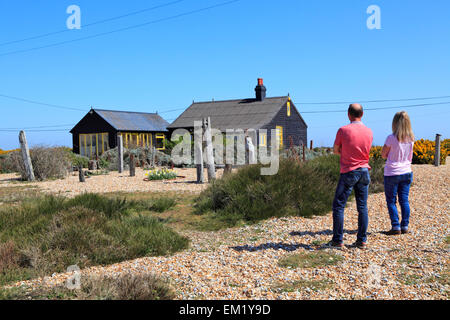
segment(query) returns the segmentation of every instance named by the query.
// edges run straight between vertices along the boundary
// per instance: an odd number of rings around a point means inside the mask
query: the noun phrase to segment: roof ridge
[[[96,111],[100,111],[115,112],[131,113],[144,114],[159,115],[161,114],[157,113],[153,112],[154,113],[149,112],[145,112],[131,111],[112,110],[108,109],[103,109],[93,108],[92,110]]]
[[[192,104],[202,104],[220,102],[225,102],[238,101],[251,100],[255,100],[255,102],[262,102],[265,100],[275,99],[286,98],[286,99],[290,96],[278,96],[274,97],[267,97],[262,101],[256,101],[256,99],[254,98],[233,99],[219,100],[207,101],[195,102]]]

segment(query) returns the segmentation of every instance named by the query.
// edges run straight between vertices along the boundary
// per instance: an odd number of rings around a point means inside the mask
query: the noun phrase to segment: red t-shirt
[[[341,146],[341,155],[340,159],[341,173],[346,173],[361,168],[367,168],[371,169],[369,162],[370,151],[373,140],[373,135],[372,130],[360,122],[354,122],[339,129],[336,136],[335,145]]]

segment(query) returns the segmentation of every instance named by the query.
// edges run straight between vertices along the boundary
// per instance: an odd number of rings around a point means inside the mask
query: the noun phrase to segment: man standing
[[[340,155],[340,176],[333,203],[333,238],[329,245],[340,248],[343,247],[344,219],[344,211],[347,200],[354,188],[358,213],[358,229],[357,240],[353,245],[360,248],[366,248],[368,221],[368,210],[367,206],[368,192],[370,182],[369,165],[369,159],[370,151],[373,140],[373,135],[372,130],[365,126],[361,121],[363,114],[363,107],[359,104],[350,104],[348,111],[348,117],[351,123],[339,129],[334,145],[334,153]]]

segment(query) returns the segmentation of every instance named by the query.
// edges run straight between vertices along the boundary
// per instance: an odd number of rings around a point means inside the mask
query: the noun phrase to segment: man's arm
[[[343,146],[337,145],[335,143],[334,148],[334,154],[336,154],[341,155],[342,147]]]

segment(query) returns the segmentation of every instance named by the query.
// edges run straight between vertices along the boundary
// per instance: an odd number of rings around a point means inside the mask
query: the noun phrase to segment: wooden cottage
[[[263,83],[263,79],[258,79],[258,84],[255,89],[255,98],[234,100],[202,102],[194,103],[177,118],[173,123],[168,126],[170,132],[181,128],[186,129],[192,132],[194,128],[194,121],[199,121],[210,116],[212,127],[220,130],[224,132],[228,129],[240,129],[244,130],[251,129],[258,130],[263,129],[267,129],[267,134],[262,133],[258,134],[258,145],[264,146],[270,143],[270,130],[277,129],[277,133],[281,147],[289,147],[291,143],[296,146],[307,145],[307,125],[289,96],[266,98],[266,88]]]
[[[155,146],[157,150],[164,150],[166,145],[167,127],[169,123],[156,113],[146,113],[122,111],[118,111],[95,109],[91,109],[70,132],[73,136],[73,152],[91,158],[98,156],[109,149],[116,147],[118,134],[123,136],[124,147],[131,147],[136,146],[147,147],[151,147]]]

